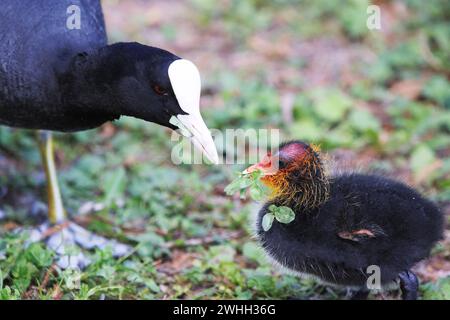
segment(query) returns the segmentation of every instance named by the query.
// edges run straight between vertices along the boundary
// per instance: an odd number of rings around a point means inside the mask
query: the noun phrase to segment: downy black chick
[[[374,266],[380,270],[380,284],[382,288],[389,288],[399,280],[403,299],[417,299],[418,279],[410,269],[414,264],[428,256],[434,244],[441,239],[443,231],[443,216],[436,206],[413,189],[399,182],[379,176],[350,173],[328,178],[317,147],[298,141],[292,141],[281,145],[277,154],[268,154],[263,161],[248,168],[247,172],[261,170],[264,176],[262,180],[272,191],[271,199],[261,208],[256,221],[257,236],[261,245],[270,258],[283,267],[299,275],[309,275],[329,284],[345,286],[358,290],[356,297],[366,297],[368,293],[367,281],[373,271],[369,266]],[[262,227],[262,220],[272,204],[290,207],[295,213],[295,220],[287,224],[274,221],[270,229],[265,232]]]

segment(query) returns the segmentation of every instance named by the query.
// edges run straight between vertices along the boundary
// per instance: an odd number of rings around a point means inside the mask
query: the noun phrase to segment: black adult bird
[[[247,173],[260,169],[264,176],[262,180],[273,191],[272,199],[263,206],[258,215],[256,223],[258,238],[268,256],[281,266],[299,274],[311,275],[327,283],[352,287],[360,289],[356,297],[364,297],[368,293],[367,284],[376,285],[370,276],[379,268],[380,274],[380,287],[388,288],[399,278],[404,299],[415,299],[417,295],[418,280],[410,269],[415,263],[427,257],[434,244],[442,237],[443,227],[443,216],[436,206],[406,185],[380,176],[356,174],[346,174],[330,177],[326,175],[318,148],[299,141],[281,144],[276,154],[266,156],[263,161],[247,169]],[[285,224],[275,221],[269,230],[264,231],[262,221],[272,204],[279,206],[288,206],[295,212],[295,218],[291,223]]]
[[[94,128],[106,122],[117,119],[122,115],[131,116],[174,129],[180,128],[213,164],[218,162],[218,155],[210,133],[200,115],[199,102],[201,86],[199,72],[193,63],[164,50],[136,43],[119,43],[108,45],[100,0],[2,0],[0,7],[0,124],[14,127],[68,132]],[[49,218],[52,223],[61,223],[66,217],[58,185],[53,157],[52,135],[45,130],[40,136],[40,144],[48,181]]]

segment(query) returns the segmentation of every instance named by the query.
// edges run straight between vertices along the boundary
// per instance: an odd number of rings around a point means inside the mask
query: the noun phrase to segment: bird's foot
[[[417,300],[419,283],[417,276],[411,271],[407,270],[402,272],[399,275],[400,283],[400,287],[402,294],[402,299],[405,300]]]
[[[46,223],[29,231],[29,243],[42,241],[51,249],[56,253],[56,263],[61,269],[74,268],[78,268],[83,269],[91,263],[90,259],[79,249],[81,248],[89,250],[97,248],[100,249],[110,248],[114,257],[120,257],[128,254],[133,250],[130,246],[120,243],[116,240],[111,240],[95,234],[76,224],[70,221],[67,221],[57,225],[51,225]]]

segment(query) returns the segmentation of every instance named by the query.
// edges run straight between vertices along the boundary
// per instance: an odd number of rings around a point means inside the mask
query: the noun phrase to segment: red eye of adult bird
[[[168,94],[166,90],[160,86],[159,85],[155,85],[154,84],[153,89],[158,95],[166,95]]]

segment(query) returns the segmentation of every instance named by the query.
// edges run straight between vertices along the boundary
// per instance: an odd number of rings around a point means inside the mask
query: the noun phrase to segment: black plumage
[[[16,127],[65,131],[73,131],[94,128],[107,121],[116,119],[123,115],[133,116],[174,128],[169,122],[170,116],[185,113],[179,106],[175,96],[172,92],[167,70],[170,63],[180,58],[164,50],[135,43],[123,43],[108,45],[100,0],[27,0],[21,1],[3,0],[0,7],[0,124]],[[77,5],[80,9],[80,29],[69,29],[66,24],[68,17],[67,8],[72,5]],[[154,86],[166,89],[168,94],[163,96],[153,91]]]
[[[344,174],[333,177],[326,176],[317,150],[302,142],[294,141],[281,146],[278,154],[272,156],[272,161],[278,161],[281,169],[273,175],[269,175],[262,179],[274,190],[274,198],[263,206],[258,215],[256,226],[258,239],[266,252],[274,260],[291,271],[314,276],[328,283],[365,289],[367,280],[371,273],[366,269],[372,265],[379,266],[381,273],[381,284],[386,287],[398,279],[406,281],[403,286],[414,287],[408,291],[416,291],[415,277],[409,270],[417,262],[427,257],[434,244],[441,238],[443,230],[443,216],[436,206],[413,189],[404,184],[381,176],[357,174]],[[268,231],[262,229],[262,219],[271,204],[289,206],[296,212],[295,220],[287,225],[275,221]],[[404,297],[415,298],[415,292],[405,292]],[[286,182],[280,186],[280,181]]]

